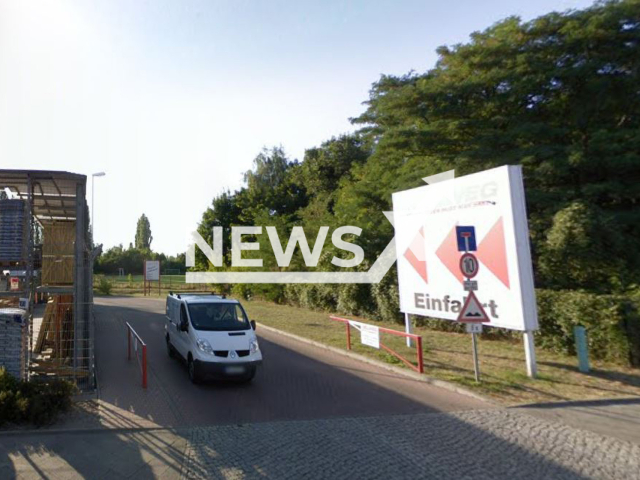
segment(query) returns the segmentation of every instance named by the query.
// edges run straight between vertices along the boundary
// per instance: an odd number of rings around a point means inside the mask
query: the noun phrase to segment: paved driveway
[[[96,298],[96,349],[100,397],[102,401],[124,410],[134,412],[139,418],[163,426],[208,425],[272,421],[454,411],[488,407],[483,402],[411,379],[365,363],[262,330],[257,330],[265,362],[253,382],[247,385],[226,384],[218,382],[194,385],[189,381],[185,367],[180,361],[167,357],[164,339],[164,301],[134,297]],[[141,389],[137,364],[126,360],[125,322],[129,322],[148,345],[148,390]]]

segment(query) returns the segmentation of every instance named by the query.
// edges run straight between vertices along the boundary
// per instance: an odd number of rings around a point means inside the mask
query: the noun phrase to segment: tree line
[[[173,256],[168,256],[163,253],[153,252],[151,249],[152,236],[150,223],[148,217],[143,213],[137,222],[135,238],[133,243],[130,243],[128,248],[124,248],[122,244],[111,248],[97,257],[94,266],[94,272],[99,274],[118,275],[121,268],[124,270],[125,275],[139,275],[143,274],[143,268],[144,260],[160,260],[161,264],[161,270],[163,274],[168,271],[174,273],[185,273],[185,254],[183,253]]]

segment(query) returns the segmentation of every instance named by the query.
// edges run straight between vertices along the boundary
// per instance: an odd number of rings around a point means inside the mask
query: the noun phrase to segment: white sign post
[[[155,260],[144,260],[144,293],[146,296],[147,287],[150,295],[151,288],[150,281],[158,281],[158,291],[160,294],[160,283],[161,279],[160,272],[160,261]]]
[[[361,343],[375,348],[380,348],[380,340],[379,329],[377,326],[365,324],[361,324]]]
[[[527,371],[530,376],[535,376],[535,356],[532,332],[538,328],[537,316],[521,166],[505,166],[393,194],[393,202],[400,302],[400,310],[404,313],[456,321],[472,292],[477,299],[479,307],[486,312],[488,321],[481,322],[488,326],[522,331],[524,335]],[[474,234],[471,239],[461,226],[473,226]],[[460,263],[466,249],[473,251],[473,258],[468,256]],[[461,252],[459,246],[462,239],[466,243]]]
[[[379,349],[380,347],[380,338],[379,327],[372,325],[354,321],[349,320],[349,324],[355,328],[360,331],[361,337],[361,344],[369,346]]]
[[[147,281],[159,281],[160,277],[160,261],[151,261],[147,260],[145,263],[145,277]]]

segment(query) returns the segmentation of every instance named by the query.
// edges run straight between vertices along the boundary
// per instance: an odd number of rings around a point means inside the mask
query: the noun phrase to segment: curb
[[[401,368],[348,351],[324,344],[307,338],[265,325],[261,323],[259,327],[275,334],[281,335],[306,344],[330,351],[334,353],[354,359],[395,373],[422,382],[482,401],[494,407],[501,407],[503,406],[494,401],[483,396],[447,381],[437,379],[405,369]]]

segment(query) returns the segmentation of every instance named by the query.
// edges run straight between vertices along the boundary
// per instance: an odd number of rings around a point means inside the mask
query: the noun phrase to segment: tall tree
[[[524,169],[535,261],[547,254],[560,258],[560,241],[572,243],[556,229],[576,227],[589,232],[600,231],[602,235],[585,240],[592,243],[572,251],[574,255],[585,254],[574,266],[588,271],[566,276],[567,281],[560,283],[552,268],[542,269],[538,284],[566,288],[591,288],[587,278],[611,278],[609,288],[630,282],[632,270],[640,267],[640,191],[637,180],[640,174],[640,2],[631,0],[599,2],[585,10],[549,14],[525,23],[516,18],[507,19],[482,32],[473,33],[470,43],[437,49],[441,59],[433,70],[399,77],[384,76],[373,87],[366,112],[355,120],[377,148],[343,204],[348,212],[366,217],[389,203],[391,192],[418,185],[422,176],[454,168],[459,175],[507,164],[521,164]],[[606,248],[611,257],[627,258],[625,269],[612,262],[606,272],[590,258],[588,253]],[[549,267],[555,260],[542,261]],[[616,236],[623,241],[611,243]]]
[[[237,204],[237,191],[234,195],[228,190],[213,199],[212,204],[203,214],[202,218],[198,226],[198,232],[209,245],[213,245],[212,233],[214,227],[223,227],[223,256],[225,259],[225,263],[229,263],[231,243],[231,226],[241,225],[240,216],[241,211]],[[196,267],[200,270],[208,270],[211,266],[202,251],[198,248],[196,251]]]
[[[241,210],[241,219],[248,224],[253,224],[259,215],[265,217],[280,216],[292,217],[299,208],[305,205],[307,200],[304,190],[293,180],[291,172],[299,165],[297,161],[290,161],[281,147],[275,147],[271,149],[264,149],[254,160],[254,168],[244,174],[244,179],[247,185],[237,194],[237,203]]]
[[[136,229],[135,242],[135,248],[141,250],[145,249],[150,250],[151,244],[153,238],[151,233],[150,223],[144,212],[138,220]]]

